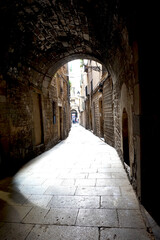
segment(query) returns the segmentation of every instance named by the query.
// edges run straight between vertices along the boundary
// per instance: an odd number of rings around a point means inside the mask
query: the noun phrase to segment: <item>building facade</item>
[[[84,71],[82,75],[81,90],[81,100],[80,104],[81,114],[81,125],[88,129],[92,130],[94,134],[100,137],[104,137],[103,128],[103,123],[102,125],[103,119],[103,114],[102,107],[103,109],[102,97],[102,93],[99,89],[100,82],[102,81],[102,65],[92,60],[88,60],[86,64],[84,64]]]
[[[2,117],[0,123],[0,146],[1,150],[0,155],[0,170],[2,170],[1,174],[5,173],[5,171],[14,170],[33,157],[49,149],[59,142],[67,137],[70,130],[70,123],[69,119],[70,115],[70,106],[68,74],[68,65],[66,64],[60,68],[52,78],[49,84],[41,86],[33,82],[27,85],[22,84],[21,80],[16,80],[16,90],[14,87],[14,83],[7,83],[11,86],[8,92],[7,91],[5,102],[3,102],[3,114],[6,108],[8,109],[8,114]],[[7,84],[3,80],[0,84]],[[7,123],[7,128],[2,126]],[[2,111],[2,103],[1,105],[1,113]]]
[[[119,154],[130,179],[134,187],[137,186],[136,178],[135,173],[135,169],[133,149],[133,138],[132,123],[133,113],[131,112],[131,108],[132,98],[127,94],[127,90],[125,84],[123,84],[121,92],[121,96],[123,100],[121,105],[119,107],[114,90],[112,78],[108,72],[101,64],[96,62],[92,60],[88,60],[84,67],[84,71],[82,75],[81,87],[80,116],[80,124],[86,128],[92,131],[92,132],[110,145],[116,148]],[[117,125],[121,127],[118,130],[116,127]],[[125,106],[122,104],[127,103]]]
[[[80,64],[81,66],[81,61],[82,60],[78,59],[77,60],[69,62],[69,72],[70,90],[70,98],[71,116],[71,121],[72,123],[76,123],[79,122],[79,116],[80,108],[79,110],[80,93],[80,87],[81,73],[81,69]]]

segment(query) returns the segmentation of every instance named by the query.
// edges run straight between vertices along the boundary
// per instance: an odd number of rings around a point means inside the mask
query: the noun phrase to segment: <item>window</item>
[[[56,102],[53,101],[52,103],[52,107],[53,117],[53,124],[56,124]]]

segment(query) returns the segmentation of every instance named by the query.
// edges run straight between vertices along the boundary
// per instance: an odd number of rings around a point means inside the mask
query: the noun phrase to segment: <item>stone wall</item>
[[[86,114],[89,114],[90,110],[92,111],[92,117],[93,133],[100,137],[101,136],[100,129],[100,111],[99,106],[100,92],[97,91],[102,89],[103,108],[104,128],[104,138],[107,143],[116,148],[117,151],[123,163],[124,163],[124,156],[123,139],[124,141],[122,124],[123,120],[123,113],[125,109],[128,117],[128,141],[129,157],[128,155],[129,168],[126,168],[131,182],[139,197],[141,192],[140,183],[140,174],[141,170],[140,165],[140,131],[139,127],[140,115],[140,110],[139,106],[140,102],[140,94],[137,70],[138,61],[137,48],[136,42],[129,42],[129,35],[128,31],[126,27],[122,25],[117,25],[117,28],[121,33],[119,37],[119,43],[121,47],[116,49],[110,53],[110,58],[108,62],[105,66],[107,69],[109,75],[105,78],[99,78],[99,82],[102,87],[97,85],[97,89],[93,89],[93,93],[89,92],[88,100],[91,101],[91,105],[86,105]],[[86,124],[89,125],[89,129],[92,130],[89,123]],[[117,20],[115,17],[115,26]],[[93,80],[93,86],[94,84],[94,78]]]
[[[93,94],[92,99],[92,104],[93,118],[95,119],[91,120],[94,122],[93,127],[93,133],[98,136],[100,137],[100,119],[99,104],[99,96],[100,98],[99,94],[100,95],[98,91],[97,91]],[[102,97],[102,94],[101,95]]]
[[[62,123],[59,122],[58,110],[57,79],[54,77],[47,88],[41,88],[33,84],[34,81],[26,81],[26,83],[17,79],[9,79],[8,77],[7,81],[1,79],[0,84],[0,111],[1,115],[0,120],[0,147],[1,151],[0,158],[1,175],[6,169],[7,172],[15,170],[30,159],[55,145],[60,139],[58,132],[58,125]],[[63,81],[63,95],[61,95],[61,100],[62,116],[61,121],[63,122],[63,126],[61,139],[67,138],[70,128],[69,117],[70,108],[68,96],[68,80],[66,76],[60,80]],[[55,123],[53,119],[53,101],[55,104]]]
[[[112,80],[113,79],[109,78],[104,82],[103,89],[103,101],[104,119],[104,138],[107,143],[112,146],[114,146],[114,125],[113,108],[114,107],[113,100],[113,87]]]
[[[9,159],[9,134],[10,136],[9,129],[9,110],[7,96],[7,84],[6,80],[3,79],[1,75],[0,78],[0,164],[1,168],[0,169],[5,168],[3,167],[7,166]],[[0,172],[4,172],[2,171],[0,171]]]
[[[123,146],[122,121],[124,108],[126,110],[128,117],[128,124],[129,146],[130,171],[129,175],[131,182],[139,197],[141,194],[141,189],[140,185],[141,179],[140,173],[141,169],[140,164],[140,140],[139,135],[140,110],[139,106],[140,102],[140,98],[139,83],[137,71],[138,59],[136,42],[129,41],[129,35],[125,26],[121,26],[121,36],[120,41],[121,49],[119,48],[116,50],[114,55],[110,59],[110,67],[112,64],[112,68],[109,69],[112,78],[113,86],[113,105],[114,127],[114,133],[115,143],[114,145],[119,154],[120,158],[124,161],[123,154]]]
[[[31,153],[32,147],[33,136],[32,135],[33,119],[32,98],[30,86],[21,82],[16,80],[12,81],[8,83],[8,91],[7,96],[9,111],[9,134],[10,132],[9,139],[9,152],[11,161],[13,161],[12,166],[13,168],[16,164],[15,161],[24,161],[20,159],[28,159]]]

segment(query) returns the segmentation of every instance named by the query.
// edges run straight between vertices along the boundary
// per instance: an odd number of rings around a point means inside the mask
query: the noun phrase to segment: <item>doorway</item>
[[[62,107],[58,107],[58,134],[59,140],[62,140],[63,138],[63,128],[62,113]]]
[[[90,108],[89,118],[90,120],[90,129],[93,130],[92,121],[92,112]]]
[[[43,143],[44,140],[42,139],[44,138],[43,135],[43,128],[42,115],[41,98],[41,94],[34,92],[32,92],[33,106],[33,118],[34,134],[34,145],[37,146]]]
[[[93,132],[96,136],[97,135],[97,131],[96,122],[96,115],[95,102],[93,102]]]
[[[122,123],[122,128],[123,144],[123,158],[125,163],[129,166],[130,166],[129,153],[129,140],[128,125],[128,115],[126,111],[126,109],[123,110]]]
[[[99,100],[99,112],[100,120],[99,118],[100,124],[100,137],[103,138],[104,136],[104,126],[103,111],[103,102],[101,97]]]

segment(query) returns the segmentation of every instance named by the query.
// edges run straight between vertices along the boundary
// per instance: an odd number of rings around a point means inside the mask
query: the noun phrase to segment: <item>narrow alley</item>
[[[0,181],[0,240],[43,240],[111,240],[115,239],[132,240],[147,240],[151,239],[147,232],[137,199],[129,182],[125,171],[115,150],[93,134],[77,124],[72,127],[68,138],[57,145],[50,150],[37,157],[24,166],[13,178],[9,178]]]

